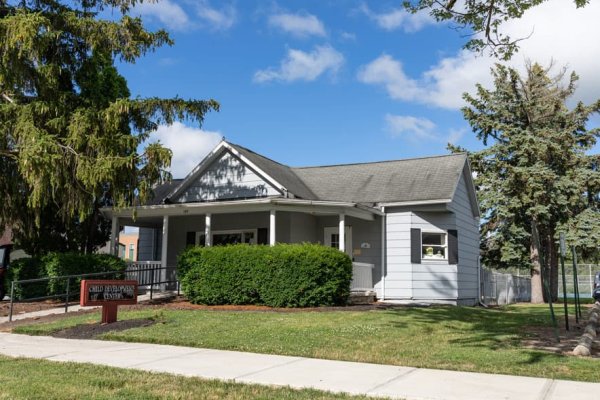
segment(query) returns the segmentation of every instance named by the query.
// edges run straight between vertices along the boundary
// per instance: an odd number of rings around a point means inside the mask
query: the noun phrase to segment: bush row
[[[192,303],[213,305],[226,304],[259,304],[277,307],[303,307],[345,304],[349,295],[352,276],[352,263],[347,255],[335,249],[315,244],[279,244],[273,247],[258,245],[252,246],[242,244],[238,245],[207,247],[190,247],[179,256],[177,266],[182,288],[186,296]]]
[[[8,271],[7,284],[7,291],[10,291],[10,282],[14,280],[22,280],[100,272],[124,271],[127,267],[126,262],[113,255],[101,254],[57,253],[50,253],[38,258],[23,258],[12,261]],[[20,300],[36,297],[55,295],[65,293],[67,283],[65,279],[55,279],[37,283],[28,283],[20,284],[15,287],[15,297]],[[80,279],[75,280],[71,279],[70,290],[74,292],[78,291]],[[122,279],[123,275],[107,275],[106,279]]]

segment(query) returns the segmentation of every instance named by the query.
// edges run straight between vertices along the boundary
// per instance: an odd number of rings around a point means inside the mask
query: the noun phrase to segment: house
[[[118,256],[123,259],[130,261],[138,261],[137,253],[139,244],[139,233],[124,233],[119,235],[119,251]]]
[[[138,259],[152,261],[170,267],[175,265],[178,254],[188,245],[218,245],[230,243],[266,244],[312,242],[334,247],[349,254],[354,263],[353,290],[374,291],[378,299],[441,302],[472,305],[478,302],[479,258],[479,212],[469,164],[465,154],[461,154],[367,163],[296,168],[284,165],[236,144],[222,141],[185,177],[157,187],[153,201],[133,209],[103,209],[104,214],[112,219],[114,247],[120,225],[140,226]]]

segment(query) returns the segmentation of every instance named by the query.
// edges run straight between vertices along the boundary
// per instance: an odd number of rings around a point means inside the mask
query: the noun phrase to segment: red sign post
[[[112,323],[117,321],[117,311],[119,305],[128,305],[137,304],[137,290],[138,282],[134,280],[81,280],[80,304],[82,307],[87,306],[102,306],[102,323]]]

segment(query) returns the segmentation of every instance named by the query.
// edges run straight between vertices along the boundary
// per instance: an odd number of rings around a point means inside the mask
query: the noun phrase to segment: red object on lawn
[[[117,313],[119,305],[126,305],[137,304],[137,290],[138,282],[134,280],[81,280],[80,304],[82,307],[87,306],[102,306],[102,324],[117,322]]]

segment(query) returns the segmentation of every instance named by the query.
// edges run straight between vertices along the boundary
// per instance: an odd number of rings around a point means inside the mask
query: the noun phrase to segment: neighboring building
[[[138,261],[138,251],[139,237],[139,233],[133,233],[123,234],[123,233],[119,235],[119,257],[126,260],[131,261]]]
[[[469,164],[465,154],[357,164],[294,168],[283,165],[235,144],[222,141],[187,177],[155,188],[155,199],[148,204],[130,209],[103,209],[104,215],[113,220],[113,239],[120,225],[140,226],[138,260],[156,260],[169,267],[174,266],[179,253],[188,245],[215,245],[231,243],[263,244],[312,242],[334,247],[349,254],[354,262],[353,290],[374,290],[380,300],[438,301],[459,304],[476,304],[478,300],[479,212]]]

